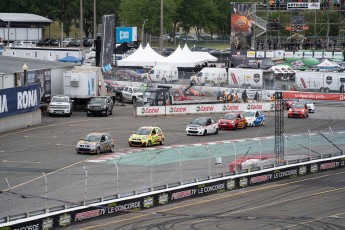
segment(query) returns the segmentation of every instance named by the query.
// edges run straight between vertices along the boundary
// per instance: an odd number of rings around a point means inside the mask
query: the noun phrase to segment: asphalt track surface
[[[206,143],[214,143],[230,140],[274,136],[274,114],[266,113],[267,119],[264,127],[247,128],[246,130],[228,131],[222,131],[217,135],[210,135],[205,137],[191,136],[186,136],[185,131],[186,124],[198,116],[196,115],[157,117],[133,117],[134,111],[132,105],[126,103],[126,106],[115,105],[113,115],[108,117],[88,117],[82,112],[76,112],[69,118],[43,116],[41,125],[11,132],[0,134],[0,189],[5,191],[8,187],[5,178],[10,183],[11,189],[15,194],[11,194],[11,207],[8,211],[8,193],[0,193],[0,216],[5,216],[9,213],[16,214],[45,208],[44,180],[42,173],[44,172],[48,179],[48,203],[49,207],[71,202],[81,201],[85,198],[84,183],[84,166],[88,169],[89,175],[87,199],[108,195],[117,193],[114,178],[114,167],[111,158],[106,162],[94,162],[100,159],[100,156],[84,155],[75,154],[75,144],[88,133],[94,131],[100,131],[107,132],[115,138],[117,150],[112,159],[117,159],[128,152],[133,151],[151,151],[144,148],[129,148],[127,141],[131,133],[140,126],[153,125],[161,127],[166,136],[165,147]],[[286,135],[306,133],[308,129],[312,132],[325,131],[332,127],[333,132],[340,132],[345,131],[343,107],[334,105],[330,106],[316,106],[317,112],[306,119],[285,119],[285,131]],[[136,164],[129,165],[124,159],[123,166],[119,165],[121,173],[120,192],[130,191],[134,189],[147,188],[152,182],[148,176],[149,166],[147,161],[140,166]],[[157,177],[156,172],[153,177],[154,185],[169,183],[178,178],[178,171],[175,170],[170,176]],[[185,179],[196,174],[208,175],[207,162],[200,171],[190,175],[184,174]],[[157,161],[161,167],[155,167],[154,172],[161,171],[169,171],[167,167],[173,166]],[[220,170],[224,172],[228,169],[225,162]],[[132,176],[125,173],[130,169],[135,170]],[[213,114],[215,118],[219,118],[222,114]],[[108,156],[104,153],[101,157]]]

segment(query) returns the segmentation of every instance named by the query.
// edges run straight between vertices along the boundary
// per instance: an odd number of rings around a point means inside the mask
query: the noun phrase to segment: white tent
[[[187,56],[193,60],[194,60],[198,62],[207,62],[207,57],[206,59],[205,55],[202,55],[192,52],[188,47],[186,43],[183,49],[182,48],[182,53],[183,53]]]
[[[161,62],[160,62],[157,64],[164,65],[172,65],[178,67],[194,67],[198,65],[202,65],[203,62],[201,61],[196,61],[189,57],[184,53],[183,53],[181,48],[180,45],[179,45],[175,51],[170,55],[167,57],[165,61]]]
[[[166,58],[156,53],[148,44],[145,49],[140,45],[139,47],[134,53],[127,57],[117,62],[118,66],[140,66],[144,67],[149,66],[154,66],[158,64],[158,62],[164,62]]]
[[[197,51],[195,51],[191,52],[201,57],[207,62],[214,62],[218,61],[218,58],[214,56],[207,52]]]

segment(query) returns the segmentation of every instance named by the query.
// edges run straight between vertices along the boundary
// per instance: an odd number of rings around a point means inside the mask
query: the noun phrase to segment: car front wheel
[[[96,150],[96,154],[99,155],[101,152],[100,148],[98,147]]]
[[[164,145],[164,139],[162,138],[160,142],[160,145]]]
[[[151,141],[149,140],[147,144],[147,147],[151,147],[152,145]]]

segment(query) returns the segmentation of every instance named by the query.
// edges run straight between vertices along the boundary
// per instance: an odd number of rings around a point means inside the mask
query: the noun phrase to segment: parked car
[[[3,50],[4,50],[2,45],[0,45],[0,56],[3,52]]]
[[[37,42],[36,40],[36,45],[37,47],[41,47],[44,46],[44,41],[42,40],[38,40]]]
[[[217,121],[212,117],[200,117],[198,118],[197,118],[187,125],[186,130],[186,134],[189,135],[204,135],[204,136],[208,134],[218,134],[219,129]]]
[[[125,86],[122,92],[122,96],[124,101],[128,101],[134,104],[135,105],[137,101],[142,101],[143,99],[143,91],[139,87]]]
[[[87,38],[83,40],[83,46],[85,47],[89,47],[93,46],[94,40],[93,38]]]
[[[219,130],[224,129],[231,129],[235,130],[240,128],[244,128],[244,130],[247,126],[247,123],[245,118],[242,113],[228,113],[219,119],[218,124]]]
[[[307,106],[307,104],[300,102],[295,102],[289,109],[288,114],[288,118],[297,117],[307,118],[309,115],[309,110]]]
[[[105,116],[112,115],[113,109],[113,103],[114,105],[112,98],[109,96],[93,96],[87,106],[87,116],[96,115],[103,115]]]
[[[70,41],[71,42],[67,45],[65,46],[72,47],[79,47],[80,45],[80,40],[74,39],[76,40]]]
[[[76,146],[76,151],[78,154],[83,153],[94,153],[98,155],[103,152],[113,152],[115,148],[115,143],[111,136],[107,133],[100,133],[96,132],[94,133],[90,133],[85,137],[78,142]]]
[[[47,38],[43,40],[44,44],[44,46],[57,46],[59,45],[59,41],[57,39],[53,38]]]
[[[254,126],[252,127],[258,126],[262,126],[264,125],[265,117],[263,113],[261,111],[257,110],[245,110],[243,113],[244,116],[246,120],[247,126]]]
[[[130,147],[131,146],[136,146],[140,147],[143,146],[150,147],[153,145],[163,145],[165,139],[164,134],[161,129],[162,128],[157,127],[153,127],[149,126],[150,127],[142,127],[138,129],[130,136],[128,142]]]
[[[62,45],[65,46],[69,46],[69,44],[70,42],[76,40],[73,38],[66,38],[62,41]]]

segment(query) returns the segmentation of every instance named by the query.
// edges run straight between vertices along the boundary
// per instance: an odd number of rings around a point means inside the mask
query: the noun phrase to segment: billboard
[[[35,111],[39,109],[40,101],[39,102],[40,96],[40,84],[33,84],[31,85],[11,88],[1,89],[0,92],[0,119],[6,117]]]
[[[26,76],[26,84],[29,85],[39,83],[40,87],[40,96],[41,94],[40,102],[47,103],[51,102],[50,101],[51,93],[51,69],[41,69],[37,70],[28,70]],[[24,84],[24,73],[22,72],[17,72],[16,75],[16,86],[23,86]]]
[[[102,45],[101,52],[100,65],[103,66],[112,63],[112,59],[114,46],[114,37],[115,19],[114,15],[104,15],[102,18]]]
[[[137,27],[117,27],[116,30],[116,44],[120,44],[126,42],[130,43],[131,42],[137,41]]]
[[[253,22],[251,18],[251,17],[254,13],[253,9],[252,8],[252,4],[235,3],[231,5],[233,6],[231,13],[231,19],[230,23],[231,31],[231,47],[236,50],[246,49],[250,46],[252,37],[253,35]]]

